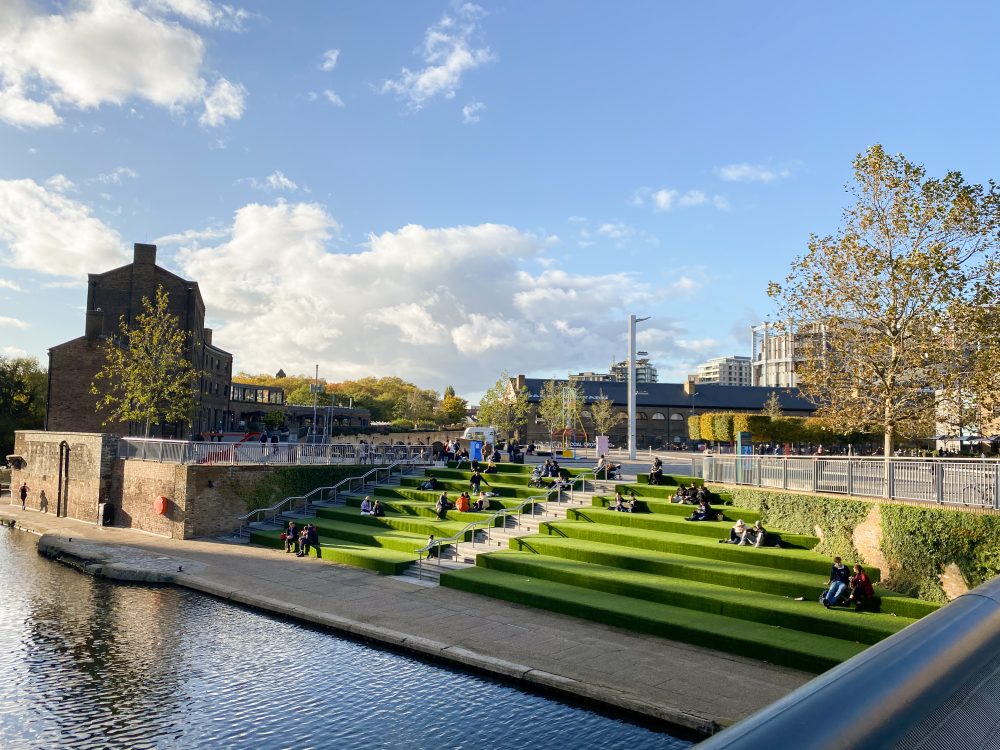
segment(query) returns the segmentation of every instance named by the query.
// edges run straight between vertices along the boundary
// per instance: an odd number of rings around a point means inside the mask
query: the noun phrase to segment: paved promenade
[[[39,535],[39,551],[111,579],[168,583],[190,588],[292,619],[303,621],[448,663],[492,673],[513,681],[640,713],[702,736],[729,724],[782,697],[811,678],[807,673],[445,588],[418,586],[365,571],[313,559],[300,559],[282,552],[213,540],[178,541],[127,529],[105,528],[3,504],[0,517],[20,529]]]

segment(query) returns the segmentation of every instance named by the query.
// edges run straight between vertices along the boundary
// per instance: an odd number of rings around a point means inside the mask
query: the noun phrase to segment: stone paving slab
[[[596,701],[657,719],[696,735],[707,735],[764,707],[810,680],[812,675],[754,660],[450,589],[418,586],[366,571],[273,550],[215,540],[176,540],[127,529],[105,528],[13,506],[0,508],[0,519],[39,536],[39,550],[94,574],[118,580],[173,584],[431,658],[590,701]]]

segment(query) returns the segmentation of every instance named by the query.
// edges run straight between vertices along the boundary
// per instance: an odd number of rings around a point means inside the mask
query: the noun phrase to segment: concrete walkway
[[[362,570],[272,550],[214,540],[174,540],[126,529],[100,527],[12,506],[0,506],[0,518],[40,537],[38,550],[95,574],[118,580],[170,583],[451,664],[482,671],[514,681],[645,715],[697,736],[707,735],[773,702],[809,680],[810,674],[660,638],[440,587],[421,587]]]

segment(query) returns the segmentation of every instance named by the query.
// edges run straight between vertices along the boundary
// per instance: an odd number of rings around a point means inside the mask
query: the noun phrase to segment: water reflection
[[[359,748],[630,748],[682,748],[690,744],[643,728],[484,680],[253,613],[191,592],[115,585],[91,578],[37,556],[33,540],[20,532],[3,529],[0,533],[0,736],[4,747],[89,748]]]

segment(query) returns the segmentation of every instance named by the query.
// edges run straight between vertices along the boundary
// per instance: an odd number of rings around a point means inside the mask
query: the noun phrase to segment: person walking
[[[20,499],[22,511],[26,509],[26,501],[28,494],[29,489],[26,483],[22,483],[19,492]]]

